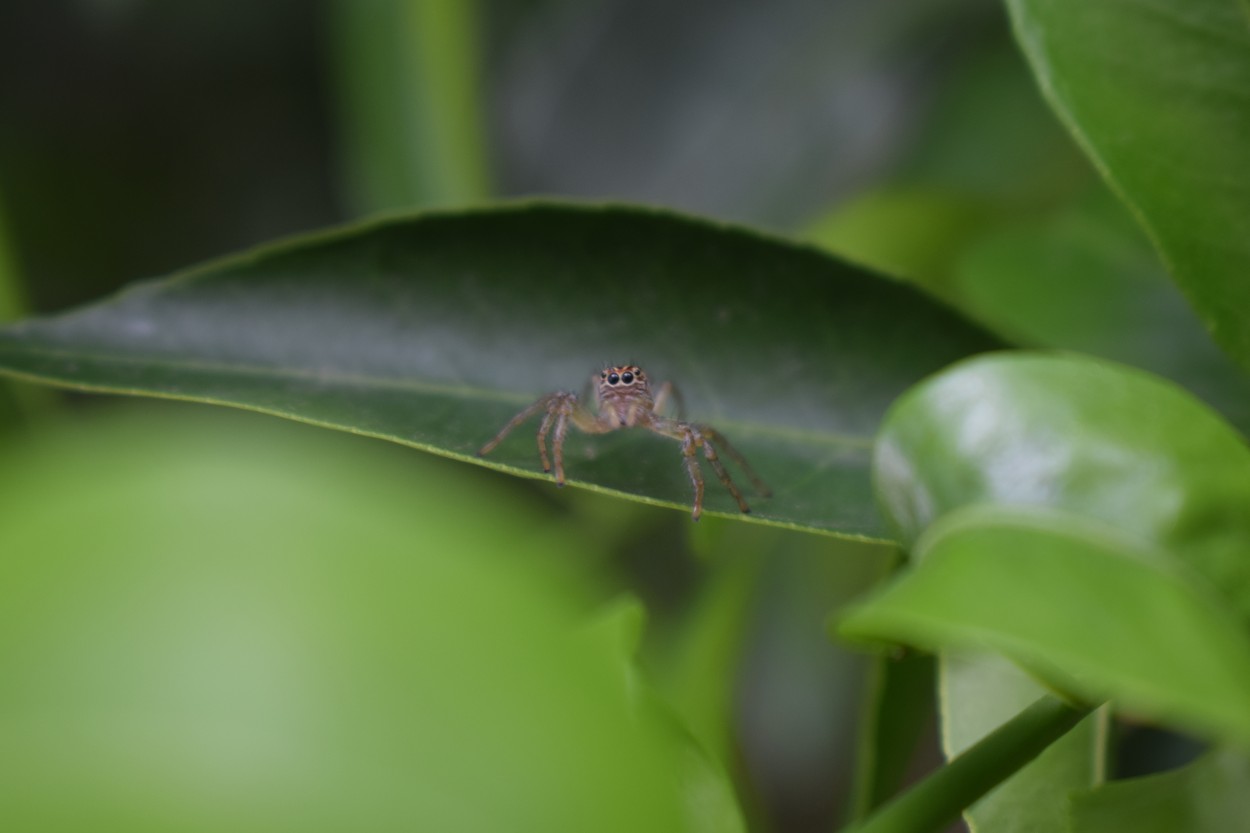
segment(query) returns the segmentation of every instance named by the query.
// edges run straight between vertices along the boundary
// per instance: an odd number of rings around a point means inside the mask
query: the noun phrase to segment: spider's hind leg
[[[700,425],[698,429],[707,443],[713,444],[732,459],[747,475],[756,491],[763,497],[772,497],[772,492],[746,460],[744,456],[719,432],[709,427]],[[719,466],[718,462],[712,465]],[[720,479],[726,480],[727,476]],[[731,491],[735,491],[731,486]]]
[[[743,513],[750,513],[750,508],[740,491],[730,476],[724,465],[720,460],[710,437],[704,436],[701,443],[705,457],[715,472],[718,478],[736,500],[739,510]],[[695,429],[700,431],[702,434],[702,429]]]
[[[551,394],[542,397],[516,415],[488,442],[477,451],[477,456],[484,456],[492,451],[517,427],[544,409],[550,410],[552,404],[557,394]]]

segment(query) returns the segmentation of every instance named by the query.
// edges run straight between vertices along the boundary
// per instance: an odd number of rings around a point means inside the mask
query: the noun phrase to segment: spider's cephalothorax
[[[563,445],[570,424],[587,433],[596,434],[637,426],[680,441],[683,458],[694,492],[693,518],[697,521],[702,511],[704,483],[697,455],[701,451],[721,482],[733,496],[742,512],[749,512],[750,508],[718,456],[717,449],[728,455],[744,470],[757,490],[766,497],[771,493],[738,451],[718,432],[709,426],[688,422],[680,417],[680,398],[672,385],[666,381],[653,396],[645,372],[634,364],[603,368],[595,382],[595,411],[590,411],[573,392],[561,391],[545,395],[510,420],[493,439],[478,451],[479,456],[489,453],[517,426],[540,412],[544,413],[537,434],[539,454],[545,473],[553,470],[547,452],[547,436],[551,434],[556,484],[564,484]],[[679,418],[663,416],[661,411],[670,398],[678,404]]]
[[[657,408],[644,372],[636,366],[607,367],[600,373],[598,383],[595,390],[597,409],[601,415],[615,416],[622,428],[637,424],[638,414],[645,412],[654,412]]]

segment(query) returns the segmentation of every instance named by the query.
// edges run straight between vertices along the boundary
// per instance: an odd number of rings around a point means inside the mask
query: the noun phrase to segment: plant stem
[[[919,783],[864,820],[845,829],[843,833],[922,833],[939,830],[957,818],[963,810],[1029,762],[1093,711],[1096,706],[1082,705],[1076,706],[1050,695],[1042,698]]]

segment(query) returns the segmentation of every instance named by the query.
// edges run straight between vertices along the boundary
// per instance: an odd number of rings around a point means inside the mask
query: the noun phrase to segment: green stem
[[[998,728],[937,771],[866,819],[845,829],[844,833],[922,833],[939,830],[956,819],[963,810],[1029,762],[1093,711],[1095,706],[1075,706],[1052,696],[1047,695]]]
[[[337,0],[333,25],[338,57],[337,72],[346,192],[357,214],[383,210],[466,204],[483,200],[490,190],[483,124],[477,3],[465,0]]]
[[[0,325],[23,318],[28,312],[22,282],[17,265],[17,259],[10,242],[3,204],[0,204]],[[15,381],[0,381],[0,430],[27,423],[37,414],[47,410],[53,402],[52,394],[40,387]]]

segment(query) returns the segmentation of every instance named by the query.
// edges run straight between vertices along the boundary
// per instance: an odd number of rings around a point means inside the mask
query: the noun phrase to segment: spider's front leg
[[[644,423],[645,427],[657,433],[680,441],[683,460],[694,491],[693,519],[697,521],[701,515],[705,481],[697,458],[700,449],[720,481],[731,494],[742,513],[750,513],[750,508],[719,456],[718,447],[742,467],[760,494],[766,497],[771,496],[771,492],[738,451],[717,431],[707,426],[683,421],[654,416]]]
[[[674,405],[675,416],[677,420],[685,420],[685,409],[684,400],[678,388],[672,382],[666,381],[660,385],[654,398],[653,411],[658,415],[664,415],[664,409],[671,398]]]

